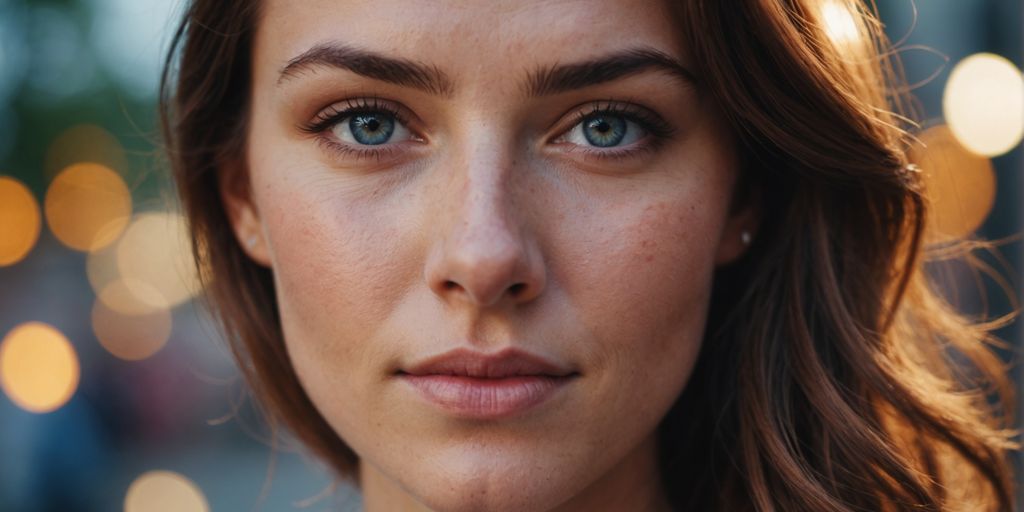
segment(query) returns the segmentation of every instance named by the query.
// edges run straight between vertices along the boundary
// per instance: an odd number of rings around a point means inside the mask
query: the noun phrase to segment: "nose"
[[[546,273],[543,258],[536,239],[513,204],[514,190],[509,185],[509,172],[495,165],[483,166],[478,164],[464,167],[463,172],[455,173],[460,183],[449,183],[436,204],[443,206],[444,213],[437,216],[439,229],[426,263],[425,276],[432,291],[446,303],[468,303],[479,308],[497,307],[501,303],[522,304],[532,301],[541,294],[545,286]],[[451,190],[461,191],[452,195]]]

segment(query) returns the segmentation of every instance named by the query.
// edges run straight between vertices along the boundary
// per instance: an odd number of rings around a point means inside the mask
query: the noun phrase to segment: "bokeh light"
[[[30,190],[20,182],[10,177],[0,176],[0,266],[9,266],[21,261],[31,250],[38,239],[41,228],[41,217],[38,205]]]
[[[172,329],[172,316],[169,309],[156,309],[151,312],[135,315],[124,314],[109,307],[102,300],[96,299],[91,316],[93,330],[100,344],[111,354],[121,359],[132,361],[145,359],[156,353],[168,342]]]
[[[104,287],[98,295],[97,299],[112,310],[125,315],[146,315],[154,313],[160,310],[169,310],[170,306],[159,291],[145,282],[135,282],[118,278]]]
[[[175,472],[160,470],[146,472],[138,477],[129,487],[125,497],[124,512],[206,512],[210,510],[208,503],[201,489],[193,482],[187,478]]]
[[[115,281],[120,277],[117,265],[117,244],[113,244],[102,249],[91,252],[86,255],[86,274],[89,282],[95,294],[100,295],[106,287]]]
[[[1009,151],[1019,143],[1024,135],[1024,76],[1009,60],[994,54],[983,53],[973,55],[963,60],[954,67],[946,86],[943,98],[943,107],[946,120],[953,133],[965,147],[979,154],[992,157],[1001,155]]]
[[[45,214],[50,229],[59,240],[67,246],[80,251],[94,251],[109,245],[119,237],[130,219],[132,204],[131,194],[121,176],[105,166],[94,163],[80,163],[68,167],[55,178],[48,189],[45,200]]]
[[[843,46],[848,46],[860,40],[860,35],[854,13],[845,5],[837,1],[828,1],[823,4],[821,8],[821,15],[827,35],[836,45]]]
[[[923,171],[932,202],[929,229],[929,238],[934,241],[966,237],[978,229],[991,211],[995,200],[996,188],[995,172],[989,159],[971,152],[962,145],[947,126],[941,125],[928,129],[919,137],[923,145],[914,149],[911,158]]]
[[[194,268],[191,249],[185,219],[179,214],[168,212],[150,212],[139,215],[127,229],[117,248],[117,264],[120,276],[128,287],[143,301],[148,301],[148,290],[135,290],[139,284],[155,290],[162,296],[162,301],[152,305],[159,307],[165,306],[174,307],[194,297],[200,290],[199,280]]]
[[[31,2],[32,7],[21,21],[27,25],[27,42],[35,49],[25,78],[32,91],[41,97],[48,98],[51,105],[60,100],[66,100],[96,92],[101,79],[93,56],[83,41],[84,26],[77,22],[71,12],[55,3],[41,2]]]
[[[122,174],[128,169],[125,151],[117,138],[99,126],[91,124],[74,125],[60,134],[51,144],[46,154],[44,168],[45,175],[48,180],[52,180],[64,169],[76,163],[85,162],[97,163]]]
[[[63,334],[52,326],[38,322],[29,322],[16,327],[0,343],[0,386],[16,405],[30,412],[45,413],[58,409],[70,399],[78,386],[80,374],[78,358],[73,347]]]

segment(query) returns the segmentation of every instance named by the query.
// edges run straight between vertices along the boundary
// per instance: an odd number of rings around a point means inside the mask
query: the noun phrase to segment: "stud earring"
[[[255,247],[258,240],[257,236],[253,235],[246,239],[246,245],[249,249],[253,249]]]
[[[752,236],[750,232],[745,230],[741,232],[740,237],[741,241],[744,245],[748,246],[751,244],[752,240]]]

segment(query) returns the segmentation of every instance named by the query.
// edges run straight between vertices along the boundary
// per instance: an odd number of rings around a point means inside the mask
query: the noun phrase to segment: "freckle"
[[[650,262],[653,261],[654,257],[653,255],[647,255],[645,259],[646,262]]]

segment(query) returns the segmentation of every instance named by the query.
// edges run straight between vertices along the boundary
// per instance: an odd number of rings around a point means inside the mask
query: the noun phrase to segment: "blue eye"
[[[338,121],[331,129],[332,133],[341,141],[356,145],[379,145],[387,143],[393,139],[406,140],[410,138],[410,134],[407,128],[398,121],[394,115],[386,112],[365,112],[348,116]]]
[[[637,123],[624,116],[608,113],[598,113],[589,115],[584,118],[566,134],[565,140],[574,144],[602,148],[608,148],[631,144],[641,139],[646,135],[646,131]]]
[[[583,122],[583,133],[587,141],[591,144],[598,147],[612,147],[618,145],[624,138],[628,130],[628,126],[625,120],[619,117],[605,116],[594,117]]]

